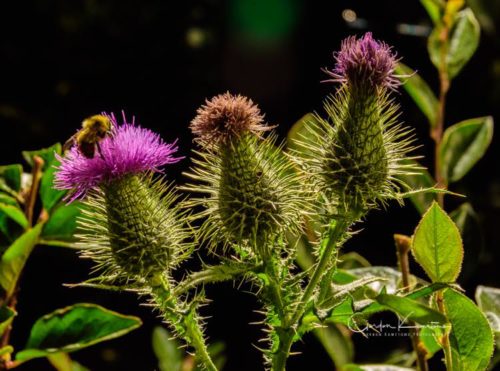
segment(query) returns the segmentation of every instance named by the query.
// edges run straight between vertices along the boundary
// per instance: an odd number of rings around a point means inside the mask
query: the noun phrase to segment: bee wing
[[[62,147],[62,151],[63,153],[71,149],[71,147],[75,144],[76,140],[76,138],[77,134],[75,134],[69,138],[64,144]]]

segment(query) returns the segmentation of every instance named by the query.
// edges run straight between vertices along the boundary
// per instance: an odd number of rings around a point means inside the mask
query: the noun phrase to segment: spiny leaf
[[[442,142],[439,148],[439,159],[441,172],[448,182],[455,182],[461,179],[481,158],[485,153],[492,139],[493,133],[493,118],[490,116],[466,120],[449,127],[445,131]]]
[[[65,308],[59,309],[38,319],[32,328],[26,347],[16,355],[16,360],[25,361],[33,358],[44,357],[53,353],[75,351],[101,342],[119,337],[139,327],[142,322],[138,317],[123,315],[94,304],[80,303]]]
[[[412,167],[421,167],[417,174],[401,174],[397,175],[397,178],[414,190],[423,189],[428,189],[434,186],[436,182],[427,170],[422,168],[415,160],[404,159],[402,163]],[[419,193],[416,193],[409,196],[410,199],[419,213],[422,214],[428,209],[434,200],[433,194],[429,192],[423,192]]]
[[[454,282],[460,272],[463,256],[463,252],[462,241],[458,229],[451,219],[441,208],[438,204],[434,202],[427,212],[423,216],[415,231],[412,242],[412,252],[416,260],[423,268],[433,282]]]

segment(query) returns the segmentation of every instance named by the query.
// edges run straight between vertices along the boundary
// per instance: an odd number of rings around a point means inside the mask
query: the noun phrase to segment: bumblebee
[[[81,129],[77,133],[67,140],[63,147],[63,151],[70,149],[75,143],[80,153],[87,158],[92,159],[95,155],[96,146],[99,152],[100,152],[99,142],[111,133],[112,125],[109,118],[103,115],[94,115],[83,120]]]

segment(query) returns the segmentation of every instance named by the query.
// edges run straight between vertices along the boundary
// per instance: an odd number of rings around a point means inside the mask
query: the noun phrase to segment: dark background
[[[124,111],[144,126],[159,132],[168,142],[178,138],[182,154],[188,156],[193,145],[188,125],[198,107],[206,98],[228,90],[249,96],[260,106],[270,123],[279,125],[278,131],[283,137],[294,122],[307,112],[321,109],[322,98],[335,89],[333,85],[320,83],[325,77],[320,68],[333,66],[332,54],[345,36],[370,31],[393,46],[405,63],[418,70],[433,88],[437,88],[436,72],[427,57],[425,32],[431,23],[418,0],[340,1],[317,2],[301,0],[163,1],[96,1],[33,0],[2,2],[0,13],[0,163],[5,164],[22,161],[20,150],[46,147],[57,141],[63,142],[75,132],[83,118],[102,111]],[[24,346],[31,325],[39,316],[59,307],[82,301],[95,302],[124,313],[138,315],[146,322],[142,328],[124,337],[75,353],[74,358],[93,370],[153,370],[157,366],[150,344],[152,327],[161,322],[132,295],[61,287],[62,282],[77,282],[86,278],[90,264],[79,259],[72,250],[42,247],[35,250],[24,275],[12,340],[18,350]],[[453,190],[467,194],[478,214],[483,235],[470,243],[465,252],[466,265],[459,281],[471,297],[477,284],[498,285],[500,199],[499,140],[497,134],[485,157]],[[471,1],[484,27],[478,52],[452,84],[446,116],[447,125],[469,118],[487,115],[497,116],[500,102],[500,40],[497,27],[500,16],[500,1]],[[240,292],[229,284],[208,288],[208,295],[213,301],[203,312],[208,318],[208,334],[211,340],[226,342],[227,370],[262,370],[260,353],[254,348],[262,334],[258,326],[247,324],[261,318],[255,311],[260,307],[252,295]],[[376,265],[396,265],[392,233],[411,234],[420,217],[410,204],[403,209],[394,204],[389,209],[372,212],[363,226],[364,230],[347,244],[345,251],[358,251]],[[403,91],[397,98],[403,109],[402,119],[416,130],[425,164],[432,170],[432,143],[428,138],[427,121]],[[305,354],[290,358],[289,370],[328,370],[332,368],[329,359],[313,337],[309,336],[295,348]],[[379,362],[390,347],[409,347],[406,339],[356,339],[359,348],[355,360],[361,362]],[[183,183],[182,172],[189,167],[189,159],[169,168],[169,176]],[[19,370],[38,370],[51,369],[44,359],[27,363]],[[358,18],[356,22],[345,22],[341,13],[347,8],[354,10]],[[461,201],[447,198],[447,210],[452,211]],[[409,34],[404,24],[423,26]]]

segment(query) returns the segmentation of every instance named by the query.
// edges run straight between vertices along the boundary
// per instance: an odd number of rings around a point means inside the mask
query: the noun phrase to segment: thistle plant
[[[55,186],[59,189],[68,190],[68,203],[80,198],[84,204],[83,215],[79,220],[80,232],[78,236],[83,258],[90,258],[96,263],[95,272],[99,274],[97,281],[116,284],[122,282],[140,293],[151,297],[150,303],[161,312],[164,318],[175,333],[193,347],[201,363],[208,369],[215,369],[206,348],[197,307],[203,300],[200,295],[188,302],[174,295],[172,273],[179,263],[186,259],[191,248],[189,229],[185,223],[186,216],[176,202],[178,197],[173,187],[165,185],[163,177],[155,178],[154,173],[162,173],[161,166],[178,162],[181,158],[172,156],[177,150],[175,143],[167,144],[157,134],[128,122],[123,115],[123,123],[119,124],[114,115],[106,115],[112,124],[111,134],[99,142],[99,154],[92,158],[85,157],[75,145],[64,157],[58,157],[61,162],[55,177]]]

